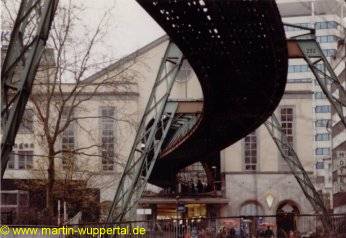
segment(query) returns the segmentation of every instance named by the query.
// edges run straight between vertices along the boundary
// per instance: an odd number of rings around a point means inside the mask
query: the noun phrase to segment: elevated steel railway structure
[[[306,59],[317,78],[322,74],[313,67],[315,62],[310,60],[313,56],[328,65],[318,44],[306,44],[296,39],[287,43],[280,15],[274,0],[232,1],[210,0],[136,0],[170,36],[170,42],[161,63],[149,100],[138,129],[137,134],[115,196],[108,218],[108,222],[116,222],[129,219],[148,181],[159,186],[166,186],[173,183],[176,173],[181,169],[198,161],[207,162],[213,156],[208,156],[234,143],[248,134],[264,123],[306,196],[317,213],[323,213],[322,220],[325,230],[333,230],[333,225],[321,199],[302,166],[297,155],[285,137],[280,124],[273,113],[280,101],[285,89],[289,57],[300,57]],[[46,1],[39,19],[43,22],[39,27],[35,44],[30,54],[19,54],[20,30],[26,27],[20,25],[27,13],[35,8],[24,4],[28,0],[23,0],[21,9],[11,37],[11,41],[2,70],[2,97],[3,101],[2,114],[5,128],[2,143],[2,177],[5,170],[11,148],[21,119],[38,63],[58,1]],[[177,74],[184,60],[187,60],[194,70],[201,85],[203,93],[203,102],[171,101],[169,96]],[[22,75],[17,85],[13,85],[9,72],[13,63],[19,62],[26,57],[34,61]],[[332,95],[325,86],[323,90],[344,121],[343,110],[345,104]],[[19,91],[16,101],[8,101],[6,97],[10,88]],[[337,78],[329,67],[330,72],[326,76],[337,83]],[[312,55],[310,47],[314,47],[316,51]],[[338,90],[344,94],[344,89],[340,86]]]

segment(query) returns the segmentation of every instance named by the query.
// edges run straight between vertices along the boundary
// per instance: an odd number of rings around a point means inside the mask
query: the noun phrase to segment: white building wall
[[[250,201],[256,201],[261,205],[266,215],[275,215],[277,207],[281,202],[288,200],[297,204],[301,208],[300,213],[312,213],[312,209],[294,177],[290,173],[290,171],[280,171],[279,166],[280,160],[283,160],[277,148],[269,134],[266,128],[263,125],[257,129],[257,162],[258,167],[257,171],[244,171],[244,138],[221,152],[222,164],[222,172],[225,176],[226,192],[226,196],[230,202],[223,211],[223,215],[228,216],[237,216],[243,204]],[[294,109],[294,139],[294,147],[305,169],[311,176],[314,169],[313,146],[313,132],[311,91],[302,91],[306,94],[286,94],[279,105],[278,110],[283,106],[292,106]],[[266,197],[270,193],[274,199],[274,203],[269,207],[266,201]],[[305,85],[304,90],[310,88]]]

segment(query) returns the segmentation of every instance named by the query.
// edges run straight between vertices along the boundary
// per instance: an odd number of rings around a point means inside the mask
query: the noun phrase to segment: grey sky
[[[60,0],[58,5],[63,6],[70,1],[75,5],[81,5],[85,10],[78,14],[80,20],[73,29],[71,37],[82,39],[85,34],[90,34],[89,40],[93,35],[105,12],[111,9],[111,14],[108,19],[107,32],[101,43],[95,44],[95,48],[90,59],[91,64],[104,63],[103,67],[118,60],[122,57],[131,53],[137,49],[147,44],[165,34],[155,21],[139,6],[135,0]],[[9,27],[2,20],[1,29],[1,42],[8,42],[10,35]],[[16,14],[21,0],[15,1],[10,0],[6,2],[7,6],[13,14]],[[95,68],[91,68],[86,76],[95,71],[100,70]],[[80,26],[85,25],[86,27]]]
[[[74,0],[82,2],[85,5],[87,14],[81,17],[87,24],[96,25],[100,20],[105,10],[114,7],[113,13],[111,17],[111,21],[113,24],[109,28],[109,32],[104,40],[111,58],[118,58],[128,54],[154,40],[164,34],[163,30],[152,19],[136,2],[135,0]]]

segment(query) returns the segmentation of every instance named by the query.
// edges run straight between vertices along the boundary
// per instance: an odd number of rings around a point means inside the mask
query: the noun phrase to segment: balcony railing
[[[182,184],[184,183],[178,184],[176,188],[166,188],[157,193],[150,192],[148,191],[144,192],[143,196],[146,197],[159,197],[172,198],[176,198],[177,196],[182,197],[223,197],[224,193],[224,189],[223,182],[219,181],[215,181],[213,185],[205,185],[205,184],[201,186],[192,186],[192,184]]]

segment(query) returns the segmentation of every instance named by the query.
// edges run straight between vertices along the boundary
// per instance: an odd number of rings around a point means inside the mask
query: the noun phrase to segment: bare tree
[[[42,58],[29,102],[32,107],[35,120],[34,137],[38,144],[43,148],[42,153],[34,155],[43,161],[36,175],[40,180],[40,186],[44,185],[46,192],[46,215],[53,220],[54,214],[54,204],[55,194],[77,200],[88,199],[87,195],[71,198],[70,188],[76,186],[75,180],[83,180],[86,185],[94,173],[87,168],[76,168],[76,159],[80,157],[89,158],[93,160],[97,159],[118,158],[114,162],[122,160],[116,150],[109,147],[120,147],[119,141],[111,143],[100,140],[90,128],[86,128],[84,121],[92,119],[109,119],[115,122],[127,123],[132,129],[134,124],[130,115],[119,107],[116,115],[96,115],[89,111],[89,103],[96,98],[104,105],[113,104],[112,100],[102,97],[102,95],[125,93],[133,89],[135,73],[131,68],[136,60],[126,64],[114,71],[107,72],[100,78],[84,80],[87,76],[113,61],[105,56],[99,54],[97,50],[107,32],[110,14],[112,9],[106,11],[94,29],[86,25],[82,25],[79,17],[85,9],[75,4],[70,0],[65,4],[58,7],[47,45],[47,49]],[[66,136],[73,126],[88,136],[88,144],[78,146],[74,143],[63,143]],[[12,7],[8,1],[2,0],[8,21],[14,20],[14,15],[11,11]],[[63,161],[63,170],[58,169],[57,161]],[[34,26],[36,22],[29,22]],[[27,37],[30,37],[30,30]]]

